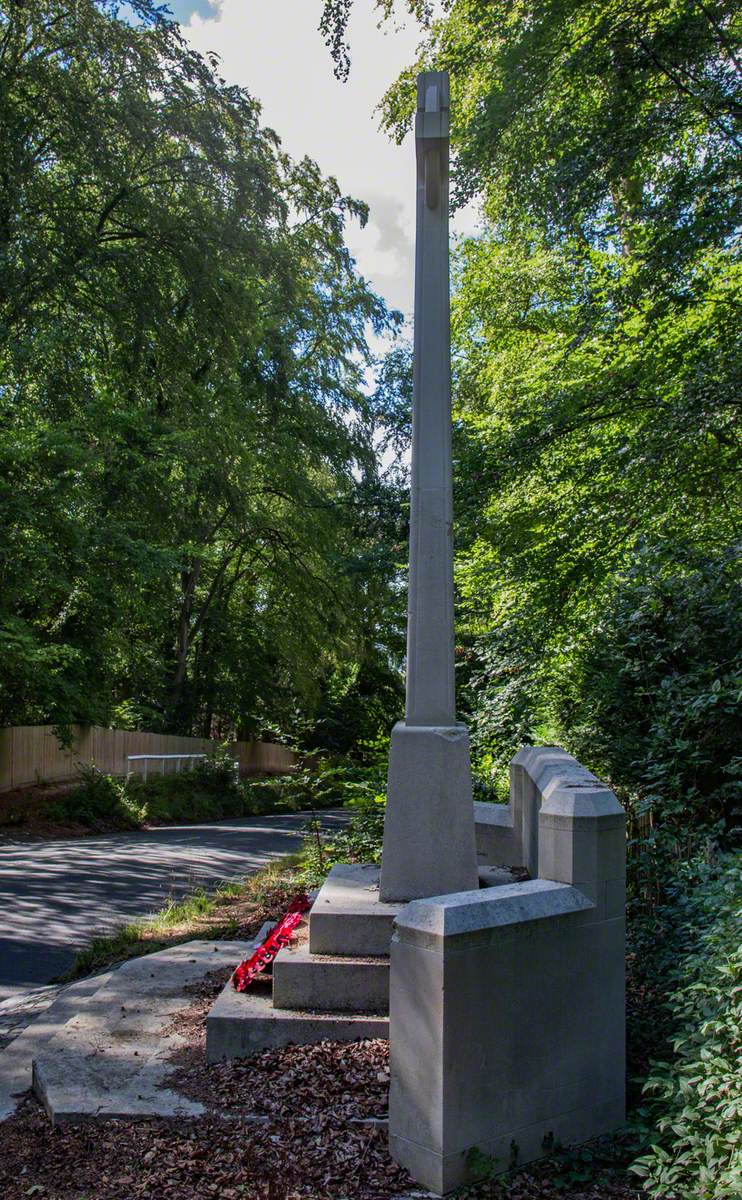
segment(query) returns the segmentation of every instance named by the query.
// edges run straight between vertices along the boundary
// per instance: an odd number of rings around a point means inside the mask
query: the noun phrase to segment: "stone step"
[[[367,957],[388,957],[394,919],[402,906],[397,904],[384,904],[379,899],[379,868],[371,865],[359,864],[341,864],[332,868],[315,901],[309,917],[309,948],[313,954],[338,956]]]
[[[270,995],[259,991],[235,992],[230,980],[213,1006],[206,1021],[206,1058],[210,1062],[246,1057],[266,1049],[282,1047],[291,1044],[306,1044],[326,1040],[343,1042],[372,1038],[389,1038],[389,1018],[384,1015],[330,1012],[299,1012],[294,1010],[274,1008]]]
[[[273,963],[273,1004],[277,1009],[388,1014],[389,998],[389,958],[329,957],[311,953],[306,943],[300,944],[283,949]]]

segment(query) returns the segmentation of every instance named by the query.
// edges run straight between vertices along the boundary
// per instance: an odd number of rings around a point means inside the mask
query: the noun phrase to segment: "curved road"
[[[213,886],[220,881],[242,877],[275,858],[298,849],[308,812],[196,825],[163,827],[151,831],[117,834],[70,840],[0,843],[0,1001],[21,990],[49,982],[70,967],[76,952],[95,933],[110,931],[122,923],[161,909],[170,897],[179,897],[201,885]],[[341,826],[347,818],[339,812],[324,812],[321,820],[329,830]]]

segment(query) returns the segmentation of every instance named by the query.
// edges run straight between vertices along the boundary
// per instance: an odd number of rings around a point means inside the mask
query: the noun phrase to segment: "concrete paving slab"
[[[15,1111],[19,1097],[32,1087],[33,1060],[41,1054],[48,1043],[68,1020],[83,1009],[97,991],[110,979],[111,973],[105,973],[69,985],[59,992],[49,1005],[19,1032],[0,1054],[0,1121],[4,1120]]]
[[[54,1125],[95,1118],[197,1115],[203,1109],[168,1089],[167,1079],[174,1069],[169,1056],[184,1044],[183,1036],[168,1028],[174,1015],[188,1003],[187,986],[203,978],[211,971],[234,966],[252,952],[261,937],[250,941],[193,941],[125,963],[105,981],[65,1023],[58,1026],[33,1059],[33,1087]]]

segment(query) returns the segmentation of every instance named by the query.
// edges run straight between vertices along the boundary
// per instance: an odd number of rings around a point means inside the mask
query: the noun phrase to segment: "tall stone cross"
[[[468,732],[455,721],[450,361],[449,241],[449,85],[446,71],[419,74],[415,128],[417,180],[410,551],[405,719],[392,730],[380,890],[380,900],[392,902],[470,890],[478,887]]]

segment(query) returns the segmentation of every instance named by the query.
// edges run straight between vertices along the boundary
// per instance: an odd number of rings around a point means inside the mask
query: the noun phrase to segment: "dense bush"
[[[346,801],[374,796],[381,785],[379,769],[338,761],[317,764],[313,769],[304,769],[289,775],[241,781],[237,778],[232,758],[227,748],[195,764],[191,771],[151,777],[146,781],[136,775],[126,780],[105,774],[93,766],[80,765],[81,784],[49,806],[48,814],[53,820],[78,823],[91,828],[136,828],[148,823],[206,821],[265,814],[271,812],[312,810],[342,806]]]
[[[215,820],[245,815],[249,812],[236,773],[233,759],[226,749],[197,762],[191,771],[151,778],[145,781],[137,776],[119,784],[141,811],[143,821],[156,822],[184,822],[204,820]]]
[[[383,785],[383,774],[378,766],[365,767],[344,759],[328,759],[289,775],[246,782],[243,786],[251,812],[260,812],[280,808],[296,811],[309,808],[316,809],[343,806],[347,801],[375,794]]]
[[[144,821],[144,815],[140,806],[135,804],[122,781],[104,773],[94,766],[79,765],[81,780],[80,784],[48,807],[47,811],[50,819],[64,823],[71,822],[93,828],[136,828]]]
[[[650,1022],[657,1060],[651,1063],[644,1089],[645,1101],[639,1112],[641,1128],[652,1147],[634,1164],[650,1195],[658,1200],[715,1200],[742,1195],[742,976],[742,859],[728,854],[718,864],[690,863],[681,868],[668,888],[668,900],[657,912],[651,925],[638,922],[634,929],[634,948],[645,963],[650,1002],[645,1007],[644,1021]]]
[[[689,830],[730,833],[742,806],[742,761],[739,732],[742,725],[742,547],[735,546],[713,556],[676,547],[644,549],[604,599],[596,621],[588,623],[588,633],[575,642],[557,665],[551,687],[555,714],[569,746],[581,760],[610,781],[634,810],[652,810],[655,825],[685,840]]]
[[[249,813],[243,789],[236,779],[233,762],[227,753],[220,752],[199,762],[188,772],[154,777],[147,780],[134,776],[126,780],[103,773],[94,766],[80,765],[81,784],[49,807],[49,815],[55,820],[78,823],[93,828],[136,828],[148,822],[212,820],[243,815]]]

